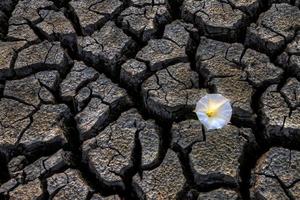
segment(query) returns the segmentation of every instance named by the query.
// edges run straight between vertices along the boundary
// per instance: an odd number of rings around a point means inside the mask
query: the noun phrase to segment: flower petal
[[[205,128],[207,128],[207,130],[217,129],[220,129],[224,127],[226,124],[227,126],[227,120],[223,118],[222,118],[214,117],[216,118],[211,118],[209,124],[209,126]]]
[[[226,122],[226,124],[228,124],[231,118],[232,114],[232,108],[229,101],[226,102],[218,108],[217,114],[216,117],[221,118],[223,118]]]
[[[221,95],[222,94],[208,94],[209,96],[208,95],[209,101],[209,105],[207,105],[211,108],[217,109],[225,103],[230,101],[229,100]]]
[[[210,127],[210,122],[209,117],[205,114],[207,113],[200,112],[198,112],[196,113],[199,120],[206,128]]]
[[[197,102],[195,112],[204,112],[208,109],[209,101],[210,99],[208,95],[206,95],[203,97]]]

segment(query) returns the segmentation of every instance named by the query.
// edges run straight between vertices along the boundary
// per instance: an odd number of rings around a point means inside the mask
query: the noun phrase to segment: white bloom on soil
[[[196,106],[195,113],[196,113],[199,120],[204,126],[207,130],[217,129],[221,129],[222,128],[229,123],[232,115],[232,108],[229,100],[221,95],[222,94],[207,94],[198,101]]]

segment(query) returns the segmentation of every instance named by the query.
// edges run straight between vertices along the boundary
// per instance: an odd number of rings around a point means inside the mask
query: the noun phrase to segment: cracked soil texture
[[[179,200],[300,200],[300,0],[38,0],[0,0],[0,200]],[[230,99],[233,107],[231,123],[223,129],[205,132],[193,111],[198,100],[207,93],[219,93]]]

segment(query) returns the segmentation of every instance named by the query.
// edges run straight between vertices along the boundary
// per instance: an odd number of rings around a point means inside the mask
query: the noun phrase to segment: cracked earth
[[[68,200],[136,200],[176,200],[295,200],[300,199],[300,0],[38,0],[0,0],[0,200]],[[230,99],[233,107],[233,116],[230,124],[223,129],[205,132],[193,112],[196,102],[207,93],[219,93]]]

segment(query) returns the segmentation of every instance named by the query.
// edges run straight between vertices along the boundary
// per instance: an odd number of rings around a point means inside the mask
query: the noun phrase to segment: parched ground
[[[296,0],[0,0],[0,199],[23,200],[111,200],[115,199],[182,200],[296,200],[300,198],[300,1]],[[220,130],[205,132],[193,112],[196,103],[205,93],[220,93],[230,99],[234,108],[231,124]]]

